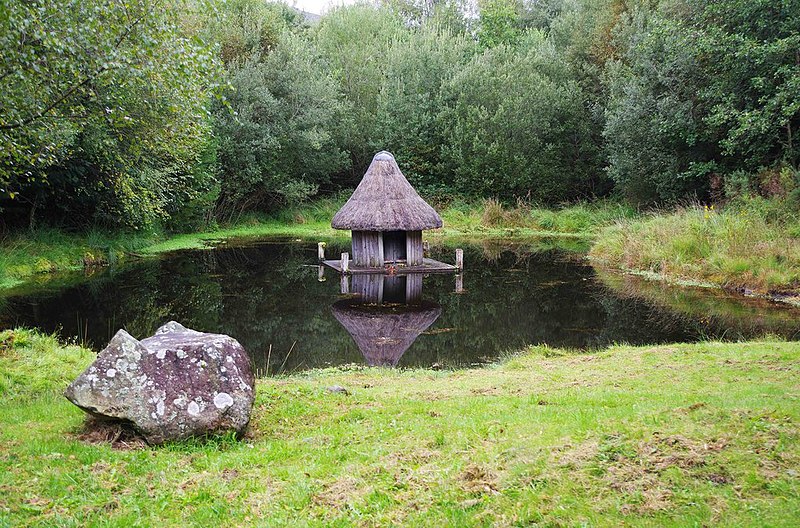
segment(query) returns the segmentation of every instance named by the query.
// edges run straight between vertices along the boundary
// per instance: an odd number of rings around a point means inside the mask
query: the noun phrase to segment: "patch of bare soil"
[[[707,407],[707,404],[704,402],[697,402],[686,407],[680,408],[675,409],[675,412],[682,414],[688,414],[691,412]]]
[[[0,356],[10,355],[14,345],[14,339],[15,337],[13,332],[4,338],[5,339],[0,340]]]
[[[480,388],[476,388],[470,389],[470,392],[475,395],[492,396],[498,395],[500,393],[496,387],[482,387]]]

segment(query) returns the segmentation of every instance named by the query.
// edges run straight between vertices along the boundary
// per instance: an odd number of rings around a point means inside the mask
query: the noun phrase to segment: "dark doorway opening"
[[[387,262],[403,261],[407,260],[406,237],[406,231],[388,231],[383,233],[384,259]]]

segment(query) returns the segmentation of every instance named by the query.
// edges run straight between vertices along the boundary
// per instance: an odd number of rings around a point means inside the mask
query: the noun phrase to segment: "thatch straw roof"
[[[417,305],[406,305],[393,307],[383,306],[378,307],[365,305],[353,300],[342,300],[333,304],[332,310],[335,317],[351,335],[365,359],[370,366],[396,366],[403,355],[421,333],[433,324],[441,314],[441,308],[437,303],[428,302]]]
[[[442,227],[442,220],[433,208],[421,198],[401,172],[392,154],[386,151],[382,151],[376,154],[362,180],[350,198],[332,219],[332,228],[343,229],[358,231],[418,231]]]

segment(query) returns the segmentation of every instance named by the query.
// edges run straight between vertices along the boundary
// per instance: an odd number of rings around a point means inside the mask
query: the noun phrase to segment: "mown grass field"
[[[779,342],[717,343],[647,347],[620,346],[587,355],[539,347],[519,352],[497,366],[458,372],[404,371],[353,368],[317,371],[289,377],[259,380],[250,434],[241,441],[225,437],[153,448],[121,437],[114,446],[84,432],[84,414],[59,395],[67,381],[92,359],[92,352],[26,331],[0,332],[0,526],[672,526],[797,526],[800,511],[800,344]],[[332,384],[348,388],[350,395],[326,392]]]

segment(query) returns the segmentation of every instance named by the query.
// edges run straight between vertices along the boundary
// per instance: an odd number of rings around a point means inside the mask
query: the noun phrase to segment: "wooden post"
[[[350,292],[350,279],[349,275],[343,274],[341,275],[340,284],[340,288],[341,294],[349,294]]]
[[[430,256],[430,242],[426,240],[424,241],[423,242],[423,257],[429,258]]]
[[[463,260],[463,249],[456,249],[456,267],[459,271],[464,269]]]
[[[341,254],[341,270],[343,274],[345,274],[349,273],[349,252],[345,252]]]
[[[326,243],[324,242],[319,242],[318,245],[318,257],[320,262],[325,260],[325,249]]]
[[[327,280],[324,276],[325,266],[321,265],[319,266],[318,267],[318,282],[323,282]]]
[[[463,293],[463,274],[459,272],[456,276],[455,285],[455,293]]]

